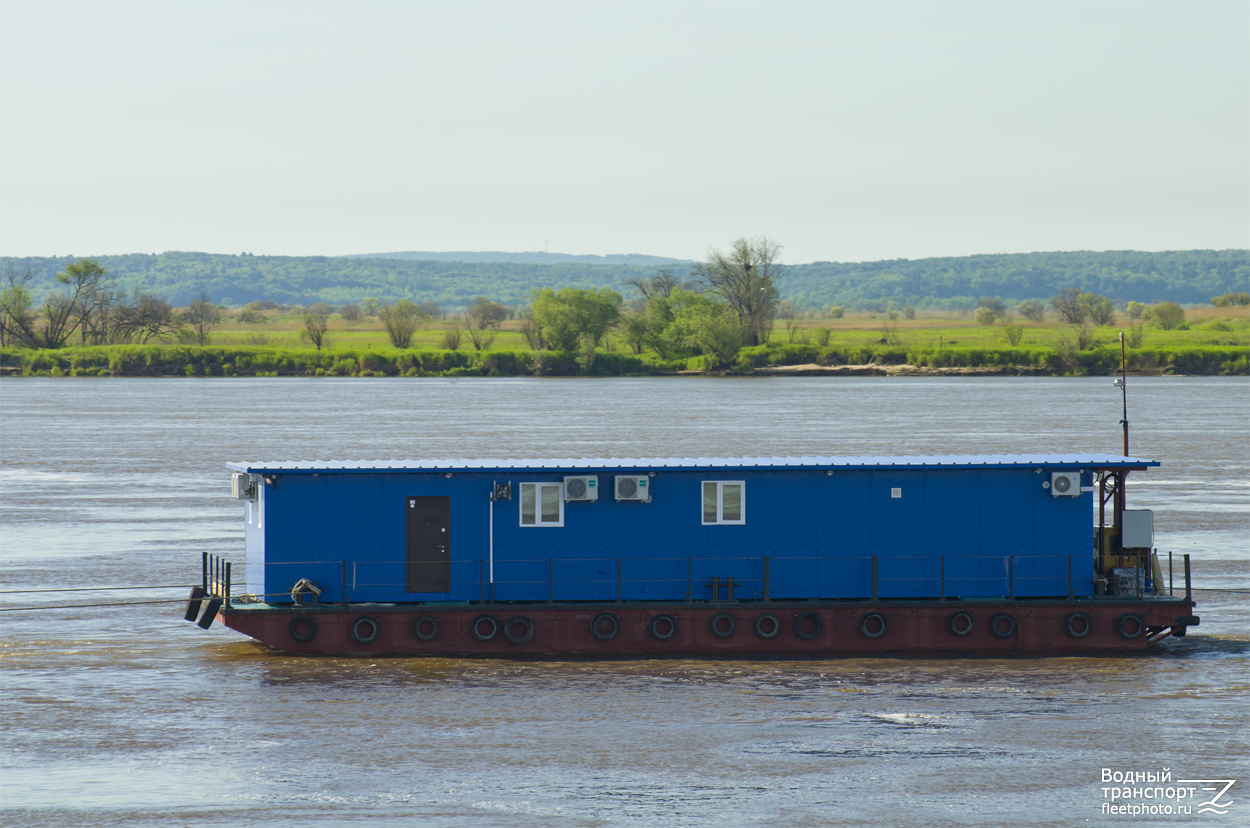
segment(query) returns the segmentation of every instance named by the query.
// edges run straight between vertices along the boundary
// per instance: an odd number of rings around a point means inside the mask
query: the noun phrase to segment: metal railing
[[[1070,598],[1095,596],[1092,560],[1072,555],[780,556],[625,558],[501,558],[497,551],[492,581],[486,556],[451,561],[449,591],[434,593],[413,589],[407,577],[408,560],[363,560],[283,561],[249,565],[249,579],[272,587],[305,581],[316,590],[293,595],[290,588],[241,596],[233,600],[336,603],[376,600],[395,601],[430,599],[477,602],[512,601],[630,601],[635,600],[714,601],[946,599],[969,598]],[[232,565],[220,556],[203,553],[203,587],[207,595],[221,598],[229,607],[232,593]],[[1174,594],[1153,578],[1153,592],[1139,581],[1129,597]],[[1191,596],[1189,556],[1184,556],[1186,599]],[[254,566],[262,569],[257,580],[250,577]]]

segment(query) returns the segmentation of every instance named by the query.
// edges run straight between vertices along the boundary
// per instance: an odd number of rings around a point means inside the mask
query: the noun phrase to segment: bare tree
[[[677,276],[667,269],[659,269],[652,278],[638,277],[626,280],[626,284],[637,289],[647,301],[655,297],[671,297],[673,290],[681,287],[685,287]]]
[[[743,329],[743,336],[745,345],[756,345],[767,340],[775,313],[778,294],[774,281],[784,274],[778,260],[782,247],[764,236],[753,239],[741,238],[733,242],[729,251],[710,250],[708,263],[696,265],[692,272],[699,285],[706,291],[720,297],[733,312]]]
[[[1081,291],[1076,288],[1063,288],[1060,293],[1051,299],[1051,304],[1063,321],[1073,325],[1082,325],[1086,320],[1086,308],[1080,301]]]
[[[182,319],[193,328],[196,333],[199,345],[205,345],[211,340],[211,331],[220,324],[222,317],[220,309],[210,301],[206,293],[202,292],[198,298],[190,303],[182,315]]]
[[[465,315],[465,327],[470,339],[474,346],[475,350],[480,351],[490,346],[497,336],[499,327],[507,316],[507,309],[502,305],[483,297],[477,297],[473,306],[468,309]]]

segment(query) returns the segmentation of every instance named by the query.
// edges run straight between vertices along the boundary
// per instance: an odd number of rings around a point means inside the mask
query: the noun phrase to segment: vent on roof
[[[1052,472],[1051,477],[1051,494],[1055,497],[1076,497],[1080,494],[1081,486],[1081,476],[1079,472]]]
[[[615,497],[616,501],[633,501],[650,502],[649,478],[645,476],[636,476],[616,475],[614,483]]]
[[[569,501],[596,501],[598,497],[597,476],[565,476],[564,481],[564,500]]]

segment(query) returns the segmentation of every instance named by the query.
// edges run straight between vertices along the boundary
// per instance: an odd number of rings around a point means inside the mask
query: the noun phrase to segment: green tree
[[[1016,311],[1025,318],[1035,322],[1040,322],[1044,320],[1045,312],[1045,307],[1039,302],[1035,300],[1026,300],[1016,305]]]
[[[390,341],[395,348],[406,349],[410,347],[413,336],[422,323],[424,315],[414,303],[408,300],[400,300],[392,304],[383,306],[378,310],[378,316],[383,323]]]
[[[27,285],[33,277],[33,272],[29,270],[19,276],[11,263],[6,266],[7,285],[0,289],[0,345],[15,344],[26,347],[39,347],[41,333],[36,329],[37,315],[33,309],[32,295]]]
[[[1114,307],[1111,299],[1106,296],[1088,293],[1081,293],[1077,300],[1084,311],[1086,318],[1095,325],[1109,325],[1114,323]]]
[[[314,345],[317,350],[321,350],[325,341],[328,328],[328,314],[308,310],[303,314],[304,334]]]
[[[694,266],[693,277],[705,291],[719,297],[737,318],[746,345],[756,345],[768,340],[779,294],[774,282],[785,274],[778,260],[782,247],[766,237],[759,237],[754,239],[740,238],[733,242],[728,252],[712,249],[707,262]]]
[[[1185,321],[1185,311],[1178,303],[1170,301],[1162,301],[1150,306],[1143,316],[1154,321],[1164,330],[1173,330]]]
[[[577,350],[584,339],[593,347],[597,347],[610,327],[616,323],[620,316],[622,301],[621,295],[608,288],[593,290],[563,287],[558,293],[550,289],[533,292],[532,315],[545,341],[555,350],[572,352]]]

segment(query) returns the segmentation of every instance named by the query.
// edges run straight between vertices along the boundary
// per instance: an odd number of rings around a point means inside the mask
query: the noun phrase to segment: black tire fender
[[[380,624],[376,618],[365,616],[360,616],[353,621],[350,628],[350,632],[353,639],[359,643],[366,644],[373,642],[378,636],[380,632]]]
[[[755,632],[760,638],[767,639],[771,639],[775,637],[780,633],[782,626],[780,621],[776,615],[772,613],[765,612],[757,616],[754,622],[754,628]]]
[[[992,635],[997,638],[1003,640],[1010,638],[1016,633],[1017,625],[1014,616],[1009,613],[1001,612],[992,617],[989,622],[989,629]],[[1000,622],[1005,621],[1007,624],[1006,629],[1000,628]]]
[[[861,633],[866,637],[870,639],[877,639],[884,635],[888,628],[887,622],[885,618],[881,613],[875,612],[870,612],[861,619],[860,626]],[[880,627],[874,631],[871,622],[876,622]]]
[[[805,611],[800,613],[796,616],[794,625],[796,634],[800,639],[807,640],[812,640],[818,637],[822,631],[823,627],[823,620],[819,614],[813,611]],[[806,622],[812,621],[812,629],[809,633],[805,628]]]
[[[483,614],[476,617],[471,625],[470,630],[474,638],[483,642],[489,641],[495,638],[499,631],[499,623],[495,617],[487,614]],[[484,622],[489,624],[488,631],[483,632],[482,627]]]
[[[652,636],[658,640],[665,641],[669,640],[675,635],[677,628],[677,624],[676,620],[672,615],[664,614],[659,614],[651,618],[649,622],[649,630]],[[663,627],[667,624],[667,632],[664,632]]]
[[[435,639],[439,632],[440,626],[440,622],[438,617],[429,614],[419,616],[413,620],[412,625],[413,634],[421,641],[430,641]]]
[[[1088,636],[1092,629],[1092,621],[1091,617],[1088,613],[1077,611],[1069,614],[1066,618],[1064,623],[1066,632],[1070,637],[1079,639]]]
[[[300,615],[291,619],[288,626],[289,633],[294,640],[300,643],[306,643],[312,640],[317,635],[317,622],[316,618],[306,615]],[[306,628],[306,631],[301,632],[301,628]]]
[[[606,612],[601,612],[594,617],[591,624],[591,631],[594,638],[601,641],[607,641],[612,639],[618,634],[620,625],[617,616],[612,613]],[[609,626],[608,630],[604,631],[601,626],[606,622]]]
[[[950,617],[948,623],[949,628],[952,633],[958,636],[967,636],[974,630],[974,620],[971,614],[964,611],[954,613]]]
[[[715,637],[724,639],[732,636],[736,630],[736,620],[733,615],[727,612],[719,612],[712,616],[709,622],[709,627],[712,633]],[[722,622],[728,622],[728,626],[722,630]]]
[[[534,625],[529,617],[518,615],[509,618],[502,624],[502,631],[505,638],[509,643],[516,645],[525,644],[532,639],[534,632]],[[515,626],[519,626],[523,629],[519,635],[514,632]]]

